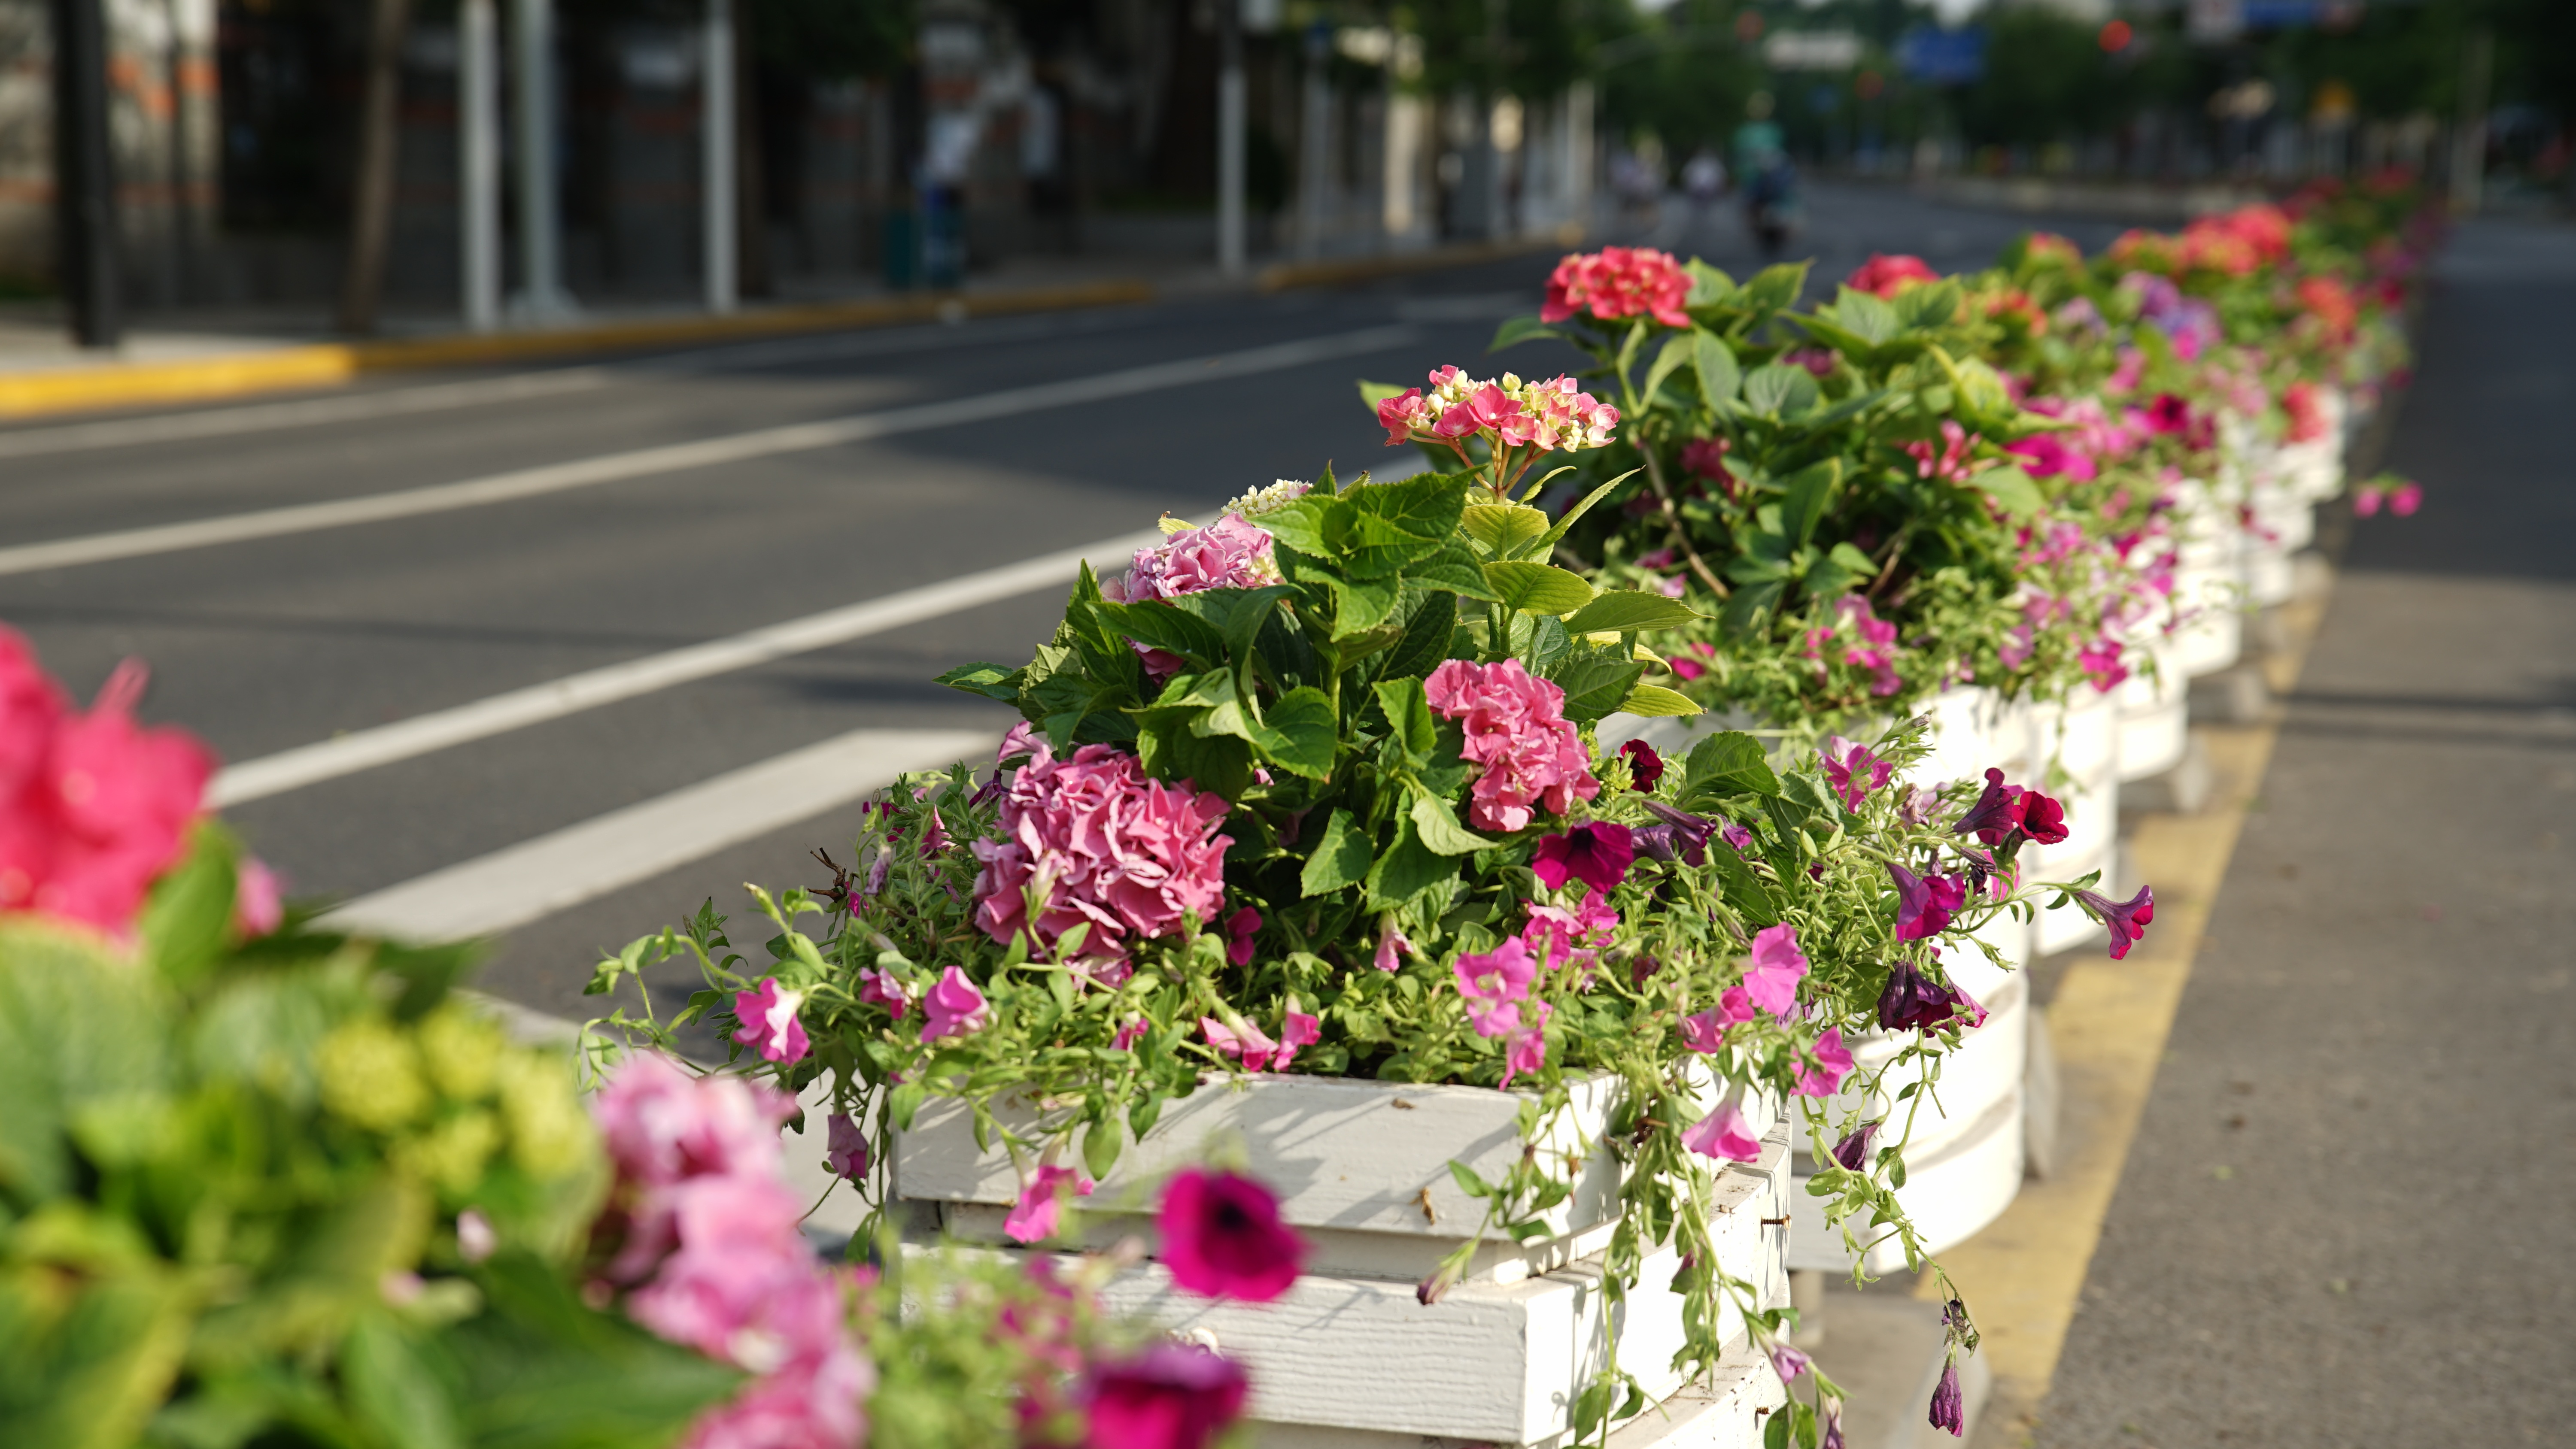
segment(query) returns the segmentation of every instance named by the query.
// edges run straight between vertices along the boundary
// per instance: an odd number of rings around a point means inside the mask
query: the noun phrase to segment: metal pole
[[[83,348],[114,348],[121,342],[122,324],[113,159],[109,141],[106,36],[100,0],[53,0],[57,268],[68,311],[72,339]]]
[[[1246,270],[1246,212],[1245,208],[1247,99],[1241,28],[1241,0],[1218,0],[1220,63],[1218,82],[1218,259],[1221,272],[1229,276],[1241,275]]]
[[[731,314],[737,304],[736,156],[733,34],[729,0],[706,0],[700,86],[702,107],[702,186],[705,302],[709,312]]]
[[[1330,23],[1318,20],[1309,26],[1305,38],[1305,62],[1299,155],[1300,208],[1297,248],[1300,258],[1311,259],[1321,253],[1332,184],[1330,161],[1331,96],[1328,66],[1333,41]]]
[[[553,94],[552,0],[518,0],[516,9],[515,106],[523,288],[520,304],[528,316],[541,319],[563,315],[572,309],[561,285],[554,141],[557,117]]]
[[[476,332],[490,331],[498,325],[501,293],[501,185],[499,121],[499,52],[494,0],[459,0],[459,168],[462,305],[467,327]]]
[[[2481,205],[2487,132],[2486,120],[2494,54],[2494,32],[2483,28],[2470,33],[2463,51],[2460,114],[2454,134],[2450,170],[2450,203],[2454,215],[2474,215]]]

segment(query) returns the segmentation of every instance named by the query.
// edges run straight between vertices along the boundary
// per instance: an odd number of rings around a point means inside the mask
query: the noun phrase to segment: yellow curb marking
[[[1982,1335],[1981,1353],[1995,1377],[1977,1437],[1980,1449],[2026,1446],[2051,1382],[2191,969],[2250,804],[2258,794],[2278,733],[2278,721],[2255,726],[2195,726],[2219,782],[2217,799],[2198,816],[2154,815],[2142,818],[2128,841],[2136,872],[2157,891],[2157,923],[2123,962],[2092,953],[2068,970],[2043,1019],[2055,1045],[2060,1077],[2062,1164],[2051,1180],[2026,1182],[2007,1210],[1976,1237],[1941,1254],[1939,1260],[1963,1293]],[[2325,609],[2321,597],[2282,607],[2289,647],[2265,662],[2269,683],[2280,697],[2289,694]],[[1928,1276],[1918,1294],[1933,1297]]]

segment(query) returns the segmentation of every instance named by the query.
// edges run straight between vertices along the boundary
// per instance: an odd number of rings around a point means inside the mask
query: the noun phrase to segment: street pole
[[[533,320],[557,319],[573,310],[561,284],[558,200],[554,146],[556,122],[553,88],[552,0],[516,0],[515,113],[523,292],[518,300],[520,311]]]
[[[1220,56],[1218,83],[1218,260],[1222,274],[1239,277],[1246,269],[1246,146],[1247,100],[1244,70],[1240,0],[1217,0]]]
[[[499,49],[494,0],[460,0],[458,25],[460,51],[458,73],[460,266],[463,314],[469,331],[488,332],[498,325],[501,291],[500,141],[499,132]]]
[[[56,261],[74,342],[84,348],[115,348],[121,343],[122,324],[113,164],[107,117],[106,39],[101,0],[53,0],[55,171],[57,227]]]
[[[734,88],[735,65],[730,0],[706,0],[701,68],[702,140],[702,197],[705,307],[718,315],[734,312],[737,301],[736,218],[736,118]]]
[[[2468,35],[2462,61],[2460,113],[2454,134],[2450,170],[2450,205],[2454,215],[2473,216],[2482,204],[2483,172],[2487,135],[2486,119],[2492,75],[2495,34],[2490,30],[2481,28]]]
[[[1321,254],[1331,190],[1331,95],[1328,65],[1334,36],[1329,22],[1318,20],[1308,25],[1303,53],[1305,60],[1299,156],[1300,210],[1297,250],[1300,258],[1311,259]]]

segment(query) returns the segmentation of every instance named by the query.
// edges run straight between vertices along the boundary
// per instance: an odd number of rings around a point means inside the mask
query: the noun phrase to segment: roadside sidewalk
[[[1132,259],[1018,267],[972,279],[963,290],[793,298],[755,304],[724,316],[678,305],[614,305],[549,324],[510,324],[489,333],[457,332],[452,316],[389,318],[386,336],[361,341],[333,338],[311,313],[207,314],[192,326],[136,328],[117,352],[104,356],[72,347],[45,308],[20,308],[0,317],[0,420],[75,411],[190,403],[254,393],[336,387],[371,373],[410,369],[507,365],[575,355],[658,349],[795,333],[962,321],[974,317],[1144,304],[1165,300],[1339,285],[1502,259],[1574,244],[1580,238],[1555,235],[1503,243],[1459,245],[1371,256],[1272,263],[1233,279],[1206,265],[1140,271]]]

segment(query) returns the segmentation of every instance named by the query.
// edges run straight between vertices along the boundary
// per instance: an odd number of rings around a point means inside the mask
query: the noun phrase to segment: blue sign
[[[1972,26],[1953,31],[1921,26],[1903,33],[1898,42],[1896,56],[1901,72],[1911,80],[1933,84],[1966,84],[1982,79],[1985,73],[1985,53],[1987,34],[1983,28]]]

